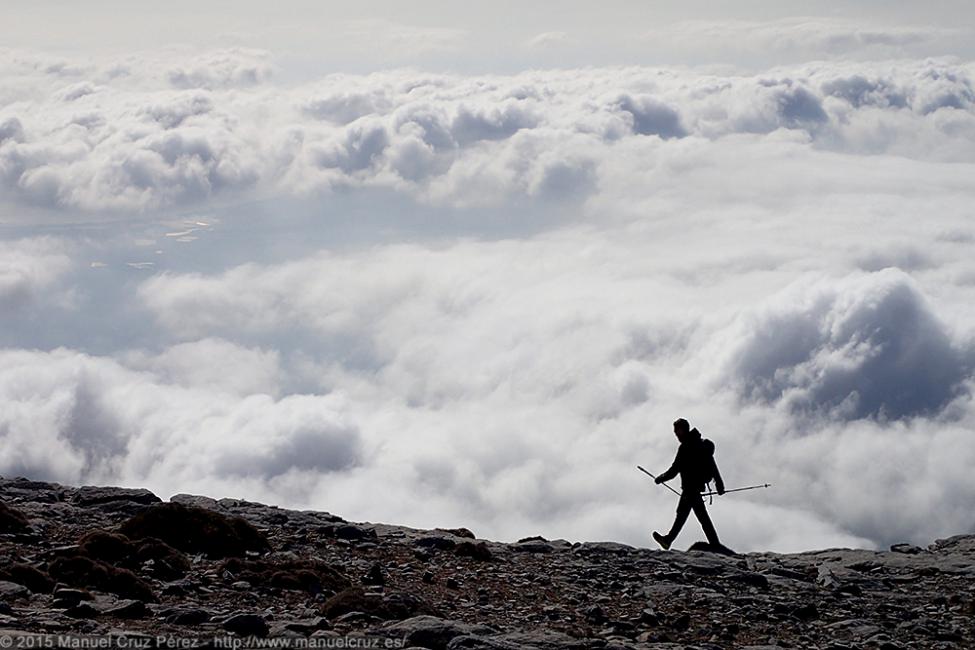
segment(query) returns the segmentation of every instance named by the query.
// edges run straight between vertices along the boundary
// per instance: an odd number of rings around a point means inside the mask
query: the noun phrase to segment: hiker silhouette
[[[701,493],[705,491],[706,486],[711,480],[715,483],[717,494],[722,495],[725,491],[724,484],[714,459],[714,445],[710,440],[704,439],[696,428],[691,429],[687,419],[679,418],[673,424],[674,432],[680,443],[674,462],[669,469],[656,477],[655,481],[659,484],[674,478],[679,474],[681,478],[681,493],[677,508],[675,521],[667,535],[660,535],[657,531],[653,531],[653,538],[665,549],[669,549],[685,523],[690,512],[694,512],[700,523],[710,545],[716,549],[723,548],[704,504]]]

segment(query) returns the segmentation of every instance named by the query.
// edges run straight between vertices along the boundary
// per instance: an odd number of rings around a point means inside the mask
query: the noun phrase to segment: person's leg
[[[686,521],[693,506],[691,499],[686,494],[682,494],[678,503],[675,520],[670,531],[665,537],[673,543]]]
[[[720,542],[718,536],[704,504],[703,500],[699,495],[690,503],[701,525],[709,544],[713,546],[720,546]]]

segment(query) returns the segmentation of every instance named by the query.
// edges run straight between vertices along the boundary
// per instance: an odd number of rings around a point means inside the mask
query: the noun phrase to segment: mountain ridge
[[[165,502],[147,489],[65,485],[19,478],[0,480],[0,639],[16,639],[17,647],[71,646],[67,639],[110,640],[118,647],[140,643],[157,648],[176,638],[211,648],[275,638],[324,647],[405,647],[448,649],[709,650],[729,648],[975,648],[975,535],[957,535],[923,547],[897,543],[887,551],[839,548],[788,554],[752,553],[727,556],[701,551],[663,551],[611,542],[573,542],[532,537],[509,543],[480,539],[468,529],[420,529],[383,523],[353,522],[324,511],[294,510],[238,499],[176,494]]]

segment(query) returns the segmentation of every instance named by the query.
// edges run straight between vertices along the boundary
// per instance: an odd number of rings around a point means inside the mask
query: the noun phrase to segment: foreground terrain
[[[383,524],[352,523],[325,512],[287,510],[239,500],[177,494],[165,503],[147,490],[88,486],[78,488],[21,479],[0,479],[0,647],[91,647],[95,642],[127,647],[247,646],[282,638],[293,647],[410,647],[493,650],[747,648],[973,648],[975,639],[975,536],[956,536],[923,548],[902,544],[886,552],[840,549],[794,554],[753,553],[728,557],[703,551],[659,551],[609,543],[573,543],[532,538],[509,544],[480,540],[467,529],[421,530]]]

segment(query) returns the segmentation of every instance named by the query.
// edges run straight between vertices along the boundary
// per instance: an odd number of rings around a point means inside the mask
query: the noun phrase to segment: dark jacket
[[[672,466],[657,478],[658,482],[670,480],[680,474],[683,492],[703,492],[708,481],[713,480],[718,491],[723,493],[724,485],[713,456],[714,452],[714,444],[710,441],[702,438],[700,432],[695,428],[689,431],[682,439]]]

